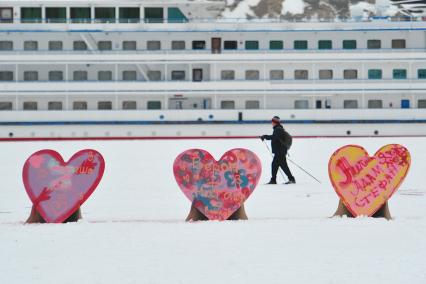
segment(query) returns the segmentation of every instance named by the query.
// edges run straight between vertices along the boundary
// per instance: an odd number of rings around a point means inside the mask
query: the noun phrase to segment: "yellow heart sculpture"
[[[406,176],[410,167],[411,159],[410,153],[404,146],[396,144],[390,144],[383,147],[374,154],[371,158],[363,147],[355,145],[347,145],[337,150],[330,158],[328,167],[330,180],[336,192],[349,211],[355,216],[371,216],[384,205],[397,190],[402,183]]]

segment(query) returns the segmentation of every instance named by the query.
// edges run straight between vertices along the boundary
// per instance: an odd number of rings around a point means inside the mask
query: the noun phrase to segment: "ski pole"
[[[272,158],[274,158],[272,152],[267,143],[263,140],[262,141],[265,145],[269,152]],[[286,179],[283,172],[282,171],[282,170],[279,166],[279,171],[285,183]]]
[[[321,181],[320,181],[307,171],[303,168],[293,161],[288,157],[286,158],[294,165],[304,172],[316,181],[321,184]]]

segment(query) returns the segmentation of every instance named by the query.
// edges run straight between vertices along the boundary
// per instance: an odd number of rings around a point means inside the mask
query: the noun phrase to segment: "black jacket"
[[[281,124],[278,124],[273,127],[273,134],[271,135],[264,135],[263,137],[267,140],[271,140],[272,152],[275,154],[283,154],[285,155],[290,148],[292,144],[292,136],[287,132],[286,132]]]

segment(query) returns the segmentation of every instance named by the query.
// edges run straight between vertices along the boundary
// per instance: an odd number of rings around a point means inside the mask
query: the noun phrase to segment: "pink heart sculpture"
[[[261,163],[258,157],[252,152],[246,149],[238,148],[227,151],[217,162],[208,151],[197,149],[191,149],[183,152],[175,159],[173,167],[174,175],[177,183],[187,198],[194,203],[194,206],[210,220],[226,220],[244,203],[255,189],[261,176]]]
[[[60,223],[67,219],[74,211],[86,201],[96,188],[100,181],[104,173],[105,163],[101,154],[94,150],[87,149],[80,151],[73,155],[67,163],[64,162],[60,154],[52,150],[41,150],[31,155],[26,161],[23,168],[23,180],[26,191],[30,198],[36,209],[47,223]]]
[[[329,177],[336,192],[349,211],[355,216],[371,216],[380,209],[397,190],[402,183],[408,173],[410,167],[411,159],[409,151],[404,146],[396,144],[390,144],[383,147],[376,152],[374,156],[370,157],[365,149],[360,146],[354,145],[347,145],[337,150],[331,157],[329,161]]]

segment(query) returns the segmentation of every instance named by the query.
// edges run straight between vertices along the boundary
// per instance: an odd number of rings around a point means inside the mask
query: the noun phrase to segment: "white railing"
[[[61,24],[142,24],[161,24],[166,23],[170,24],[191,23],[349,23],[372,22],[386,21],[391,22],[411,22],[426,21],[426,17],[420,16],[374,16],[372,17],[333,18],[329,19],[287,19],[279,17],[273,18],[228,18],[224,17],[214,18],[201,18],[179,19],[165,19],[143,18],[24,18],[4,19],[0,20],[0,24],[21,23],[38,23]]]

